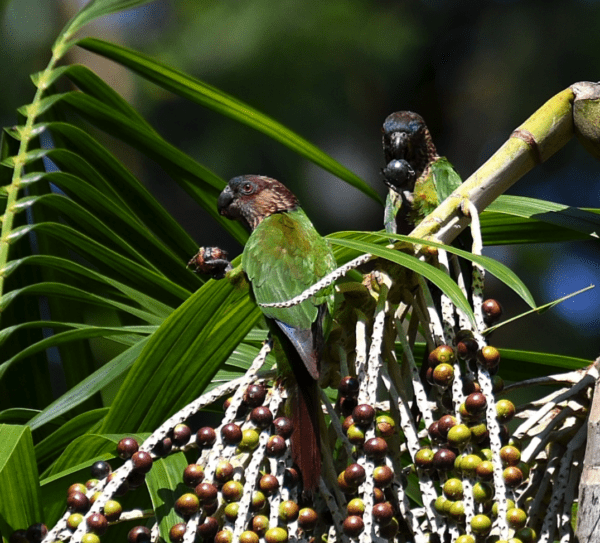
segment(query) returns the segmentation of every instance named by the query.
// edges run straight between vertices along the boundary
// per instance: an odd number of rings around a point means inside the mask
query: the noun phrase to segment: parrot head
[[[253,230],[258,226],[263,219],[275,213],[293,211],[299,207],[298,199],[290,190],[277,180],[268,177],[256,175],[245,175],[232,178],[217,200],[217,207],[220,214],[232,220],[239,220]]]
[[[415,147],[422,141],[426,126],[422,117],[415,113],[408,111],[402,111],[390,114],[385,120],[383,126],[383,143],[386,161],[388,163],[394,159],[399,160],[404,159],[409,160],[415,153]]]
[[[406,111],[391,113],[385,120],[383,126],[383,146],[387,169],[391,175],[392,184],[399,185],[393,180],[394,174],[403,178],[407,176],[402,172],[407,169],[404,160],[414,172],[414,176],[410,175],[410,181],[418,179],[430,162],[438,155],[428,129],[422,117],[414,112]],[[385,178],[390,177],[383,171]]]

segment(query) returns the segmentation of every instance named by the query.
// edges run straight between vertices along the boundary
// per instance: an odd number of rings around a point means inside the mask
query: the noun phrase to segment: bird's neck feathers
[[[415,146],[415,155],[413,158],[413,166],[417,178],[422,175],[430,164],[432,162],[438,158],[438,154],[430,133],[426,126],[421,136],[421,140],[420,144]]]
[[[264,189],[254,197],[253,205],[245,208],[243,213],[243,217],[252,231],[266,218],[274,214],[295,211],[299,208],[299,203],[297,198],[284,186],[280,184]]]

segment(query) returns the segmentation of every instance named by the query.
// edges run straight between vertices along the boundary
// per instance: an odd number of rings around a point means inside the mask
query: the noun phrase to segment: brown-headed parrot
[[[289,301],[335,269],[336,263],[329,244],[319,235],[290,190],[277,180],[257,175],[246,175],[232,178],[217,200],[220,215],[239,220],[250,228],[251,234],[245,246],[242,257],[242,267],[250,282],[257,304]],[[301,472],[305,492],[311,492],[317,489],[321,471],[319,413],[321,406],[319,397],[318,380],[328,314],[332,311],[333,291],[330,287],[301,303],[287,308],[261,307],[274,339],[279,374],[288,393],[293,429],[291,440],[292,457]]]
[[[422,117],[410,111],[401,111],[390,114],[385,120],[383,126],[383,146],[386,164],[382,171],[385,183],[390,189],[387,198],[384,219],[386,231],[392,233],[407,234],[426,216],[430,213],[463,182],[446,158],[439,156],[428,129]]]

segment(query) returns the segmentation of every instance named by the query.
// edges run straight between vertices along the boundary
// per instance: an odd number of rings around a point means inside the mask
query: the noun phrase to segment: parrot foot
[[[188,262],[187,267],[193,266],[195,272],[211,275],[213,279],[221,279],[225,277],[226,273],[232,269],[231,264],[227,258],[228,254],[226,251],[218,247],[200,247],[197,254]]]

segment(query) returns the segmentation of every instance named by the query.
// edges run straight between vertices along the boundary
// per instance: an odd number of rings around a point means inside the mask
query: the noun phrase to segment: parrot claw
[[[226,273],[232,269],[231,264],[227,258],[228,254],[226,251],[217,247],[200,247],[197,254],[188,262],[187,267],[193,266],[193,272],[211,275],[213,279],[221,279],[225,277]]]

